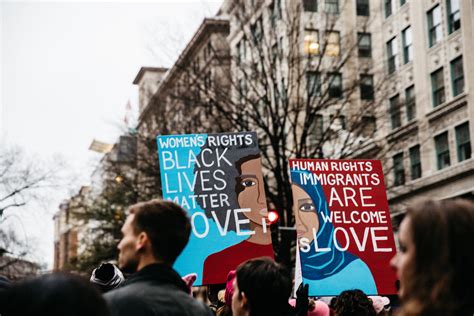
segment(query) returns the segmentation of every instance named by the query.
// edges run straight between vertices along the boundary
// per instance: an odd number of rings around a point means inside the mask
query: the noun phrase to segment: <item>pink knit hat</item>
[[[192,287],[194,283],[197,278],[197,274],[195,273],[190,273],[192,274],[188,274],[182,277],[182,280],[185,282],[189,292],[192,296]]]
[[[388,297],[380,296],[370,296],[368,297],[372,300],[373,306],[377,314],[381,312],[384,308],[384,306],[390,304],[390,300]]]
[[[234,280],[236,276],[236,271],[234,270],[232,270],[228,273],[227,278],[225,293],[225,302],[228,307],[231,307],[232,305],[232,297],[234,292],[233,283]]]
[[[329,316],[330,314],[330,310],[328,305],[322,301],[318,300],[316,300],[313,308],[311,311],[311,306],[308,312],[308,316]],[[296,299],[289,299],[289,304],[294,307],[296,306]]]

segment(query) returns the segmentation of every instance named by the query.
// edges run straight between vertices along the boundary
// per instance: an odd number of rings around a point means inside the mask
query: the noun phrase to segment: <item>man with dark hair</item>
[[[278,315],[282,316],[291,315],[293,312],[288,302],[291,292],[291,280],[287,271],[279,264],[268,258],[259,258],[245,261],[237,268],[236,275],[233,286],[234,290],[232,300],[232,310],[233,316],[271,315],[273,316]]]
[[[118,246],[119,252],[119,266],[124,272],[135,273],[125,281],[123,286],[104,295],[108,303],[112,315],[132,315],[136,316],[147,315],[213,315],[208,307],[192,298],[185,283],[172,267],[173,264],[188,242],[191,228],[190,221],[185,211],[179,206],[169,201],[157,200],[132,205],[129,209],[130,214],[127,218],[122,228],[123,237]]]

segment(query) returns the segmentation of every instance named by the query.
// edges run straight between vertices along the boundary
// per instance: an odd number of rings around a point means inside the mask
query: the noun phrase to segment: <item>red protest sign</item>
[[[396,276],[389,263],[396,252],[381,163],[377,160],[330,160],[308,159],[291,159],[289,163],[291,175],[295,217],[298,240],[298,257],[296,269],[297,274],[296,279],[310,285],[310,295],[316,296],[337,295],[343,290],[359,288],[369,295],[381,294],[396,294]]]

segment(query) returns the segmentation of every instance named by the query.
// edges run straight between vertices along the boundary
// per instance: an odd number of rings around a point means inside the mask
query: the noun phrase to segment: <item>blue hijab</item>
[[[321,214],[323,212],[326,218],[330,217],[330,212],[324,192],[319,181],[314,185],[310,183],[304,184],[300,184],[300,174],[304,174],[308,175],[312,172],[301,170],[291,170],[291,177],[292,183],[302,188],[310,197],[314,204],[318,218],[319,224],[319,229],[317,233],[317,239],[319,248],[330,248],[330,251],[316,253],[315,249],[314,240],[311,242],[309,252],[304,252],[300,251],[301,266],[303,279],[318,280],[324,279],[338,273],[353,261],[359,259],[351,253],[341,251],[336,248],[333,241],[334,231],[334,227],[329,221],[325,222]]]

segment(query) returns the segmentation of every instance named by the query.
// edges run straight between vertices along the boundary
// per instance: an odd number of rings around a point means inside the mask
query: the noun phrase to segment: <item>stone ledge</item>
[[[388,202],[393,203],[399,200],[418,194],[431,188],[441,186],[448,182],[474,174],[474,159],[472,156],[471,158],[462,162],[453,165],[444,169],[436,171],[436,172],[428,176],[418,179],[410,181],[401,186],[387,190]]]
[[[430,112],[426,114],[427,119],[430,124],[444,116],[462,107],[467,105],[467,101],[466,99],[467,95],[466,93],[462,93],[462,94],[458,96],[449,102],[445,102],[445,103],[435,108]]]
[[[408,135],[417,131],[418,129],[418,124],[417,120],[413,120],[408,123],[394,130],[390,133],[387,136],[387,141],[390,143],[402,138]]]

